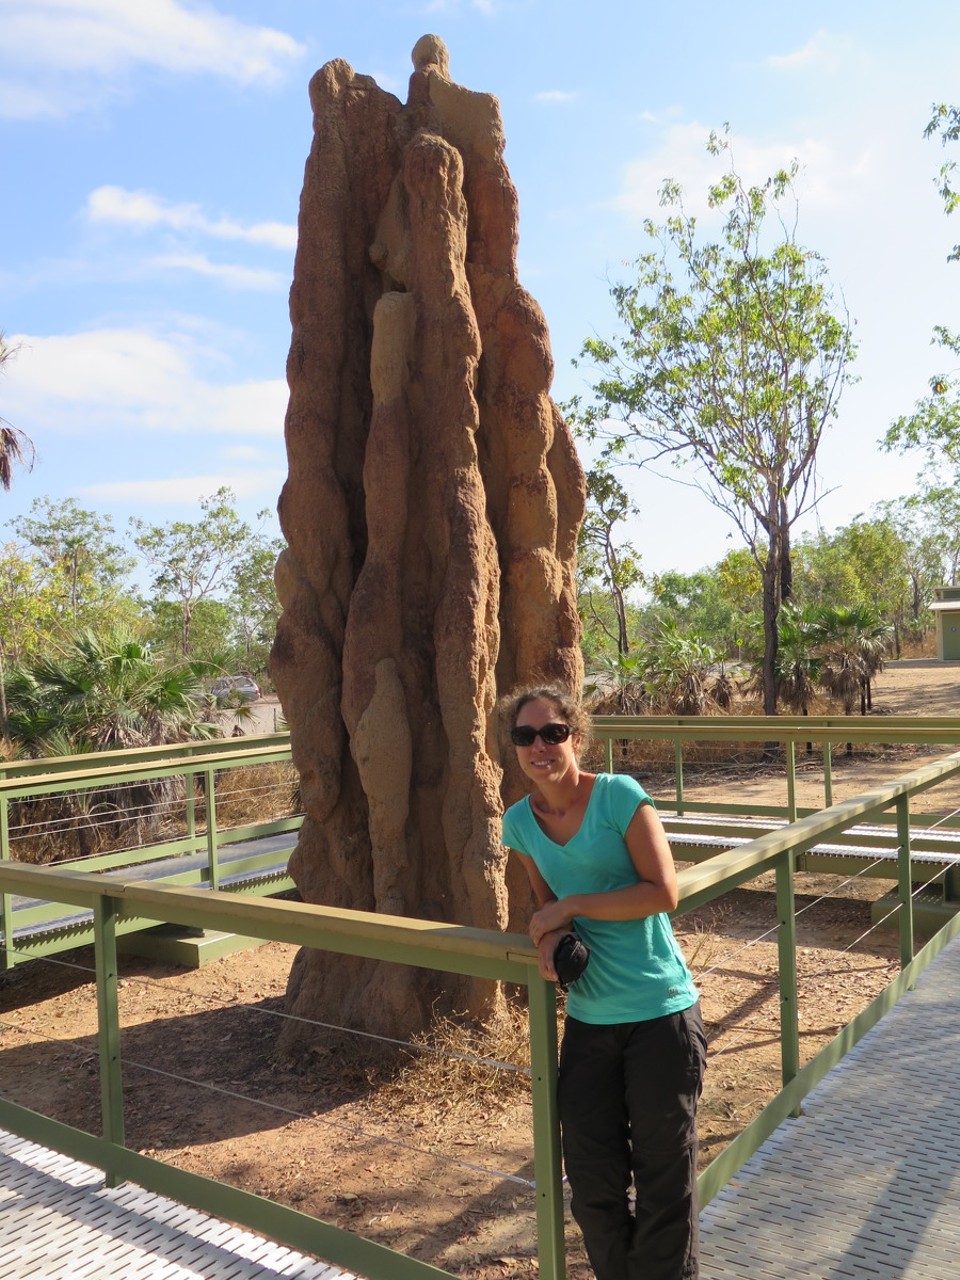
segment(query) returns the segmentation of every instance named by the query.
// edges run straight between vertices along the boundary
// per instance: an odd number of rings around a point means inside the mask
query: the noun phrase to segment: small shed
[[[942,586],[935,589],[936,600],[930,606],[936,617],[937,651],[938,659],[947,661],[954,660],[960,661],[960,586]]]

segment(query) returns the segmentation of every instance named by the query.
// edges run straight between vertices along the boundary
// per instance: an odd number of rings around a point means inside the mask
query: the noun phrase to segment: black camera
[[[559,940],[554,951],[553,961],[560,986],[565,990],[571,984],[577,981],[588,966],[590,955],[589,949],[576,932],[570,932],[563,935]]]

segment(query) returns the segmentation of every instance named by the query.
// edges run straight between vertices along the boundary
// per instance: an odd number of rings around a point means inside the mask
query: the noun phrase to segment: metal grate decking
[[[917,984],[805,1100],[803,1117],[785,1122],[703,1212],[701,1280],[947,1280],[958,1273],[960,1234],[960,938],[922,974]],[[355,1280],[346,1273],[129,1184],[105,1190],[99,1171],[0,1131],[0,1280],[295,1280]]]
[[[702,1280],[949,1280],[960,1268],[960,942],[952,942],[920,977],[915,990],[907,994],[805,1100],[802,1117],[785,1122],[703,1212]]]
[[[0,1130],[0,1280],[281,1280],[355,1280],[347,1273],[130,1184],[104,1189],[102,1172]]]

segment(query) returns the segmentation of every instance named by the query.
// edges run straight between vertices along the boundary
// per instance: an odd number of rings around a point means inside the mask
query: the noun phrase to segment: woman
[[[695,1280],[698,1274],[698,1228],[695,1183],[697,1149],[695,1119],[706,1054],[706,1041],[695,987],[665,914],[676,907],[678,890],[671,850],[649,795],[626,775],[586,773],[577,762],[590,725],[579,703],[561,688],[549,686],[525,690],[510,699],[506,718],[520,767],[535,789],[504,814],[504,843],[521,856],[539,906],[531,920],[529,933],[539,951],[541,976],[556,981],[553,953],[560,939],[575,928],[591,952],[588,967],[569,988],[559,1076],[559,1105],[565,1166],[572,1193],[572,1206],[597,1280]]]

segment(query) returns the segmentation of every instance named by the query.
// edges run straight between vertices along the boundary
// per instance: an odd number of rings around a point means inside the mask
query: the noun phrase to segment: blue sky
[[[229,483],[246,515],[275,504],[285,471],[282,431],[289,324],[287,310],[301,181],[312,134],[307,81],[320,64],[339,56],[405,99],[412,45],[428,30],[447,41],[454,80],[500,98],[510,166],[521,208],[520,276],[546,312],[557,368],[553,394],[560,401],[585,388],[571,362],[585,336],[614,330],[609,288],[642,248],[641,219],[660,216],[655,192],[666,175],[683,182],[693,207],[719,169],[703,150],[708,131],[730,122],[739,170],[757,181],[795,157],[801,162],[799,239],[824,254],[857,328],[859,384],[845,392],[839,419],[821,449],[822,525],[835,528],[876,501],[910,491],[918,462],[880,455],[877,444],[891,418],[909,410],[943,364],[929,345],[934,323],[958,324],[960,267],[944,260],[959,231],[943,214],[934,184],[941,148],[921,137],[933,100],[960,101],[960,6],[953,0],[804,3],[599,1],[591,6],[562,0],[349,0],[0,0],[0,328],[20,349],[0,385],[0,412],[36,441],[38,464],[0,499],[0,522],[26,511],[36,496],[71,497],[124,525],[131,514],[156,523],[197,513],[197,498]],[[631,483],[642,514],[631,532],[647,571],[692,570],[723,556],[731,526],[696,493],[644,474]]]

